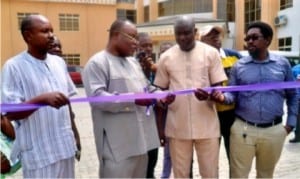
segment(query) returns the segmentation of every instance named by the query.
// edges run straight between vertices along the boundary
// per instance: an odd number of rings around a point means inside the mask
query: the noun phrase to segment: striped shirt
[[[285,99],[288,107],[288,112],[287,125],[291,126],[295,126],[297,113],[297,95],[295,89],[272,89],[274,90],[262,91],[247,91],[231,93],[225,93],[226,103],[236,102],[235,114],[250,122],[262,124],[263,123],[271,123],[275,118],[283,116],[283,107]],[[244,57],[237,62],[233,67],[230,76],[229,85],[243,85],[273,82],[294,81],[293,77],[291,67],[287,59],[283,57],[272,54],[269,54],[268,58],[263,61],[254,60],[251,56]]]
[[[39,109],[27,118],[22,120],[18,120],[15,127],[16,139],[13,147],[12,158],[21,157],[22,166],[24,170],[37,169],[67,158],[74,156],[76,148],[74,136],[71,127],[70,116],[68,106],[64,106],[58,109],[48,106]],[[26,52],[23,52],[8,60],[4,66],[2,72],[2,103],[21,103],[44,93],[58,91],[68,96],[74,95],[76,93],[76,89],[68,74],[65,62],[61,57],[48,54],[46,60],[40,60],[36,59]]]

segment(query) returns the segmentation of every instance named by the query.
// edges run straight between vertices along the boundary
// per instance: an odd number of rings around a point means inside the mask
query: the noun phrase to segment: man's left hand
[[[288,135],[293,129],[293,127],[287,125],[285,126],[284,127]]]
[[[194,93],[197,99],[201,101],[203,100],[207,100],[209,97],[209,93],[206,91],[200,88],[197,88]]]

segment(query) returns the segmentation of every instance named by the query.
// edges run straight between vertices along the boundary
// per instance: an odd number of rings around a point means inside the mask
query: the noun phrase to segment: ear
[[[27,30],[23,32],[23,36],[25,41],[27,42],[31,40],[32,36],[31,32]]]
[[[270,37],[269,37],[265,39],[267,46],[269,46],[271,42],[271,41]]]

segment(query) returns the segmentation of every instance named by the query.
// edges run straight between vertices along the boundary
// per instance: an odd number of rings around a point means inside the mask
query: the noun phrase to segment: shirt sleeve
[[[4,66],[2,70],[2,92],[1,96],[2,100],[2,103],[20,103],[25,101],[24,93],[23,89],[21,85],[22,84],[19,77],[19,74],[13,64],[12,61],[8,61]]]
[[[158,62],[157,69],[155,77],[153,84],[159,87],[164,88],[164,89],[169,87],[169,78],[168,73],[165,63],[166,59],[167,60],[165,56],[163,55],[162,55]]]
[[[298,108],[298,97],[296,89],[287,89],[285,90],[286,94],[286,98],[287,110],[288,113],[287,117],[287,121],[286,123],[287,125],[295,127],[297,122]],[[286,59],[287,63],[286,64],[286,68],[287,74],[286,81],[294,81],[293,73],[290,65]]]

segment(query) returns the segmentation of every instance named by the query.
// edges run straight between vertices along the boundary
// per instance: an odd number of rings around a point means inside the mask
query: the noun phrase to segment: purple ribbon
[[[106,96],[87,97],[77,98],[71,98],[70,101],[71,103],[94,102],[104,103],[109,102],[117,103],[124,102],[132,102],[136,99],[160,99],[166,97],[170,93],[178,95],[190,94],[194,92],[196,88],[191,88],[193,89],[189,89],[174,91],[172,92],[168,91],[164,91],[153,93],[125,93],[116,95]],[[227,86],[209,87],[201,88],[210,93],[214,90],[218,90],[224,92],[250,91],[259,91],[270,90],[285,89],[300,88],[300,81],[292,81],[288,82],[264,83],[258,84],[254,84],[235,86]],[[23,111],[35,109],[47,105],[33,104],[5,104],[1,103],[1,112],[10,112]]]

